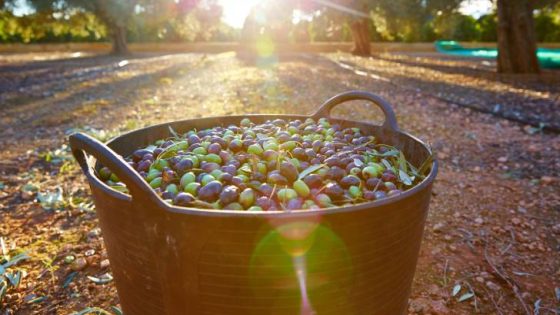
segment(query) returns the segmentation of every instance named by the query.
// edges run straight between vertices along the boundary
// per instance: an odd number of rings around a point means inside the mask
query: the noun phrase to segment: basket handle
[[[149,200],[157,203],[160,199],[148,184],[126,161],[106,145],[94,138],[84,133],[75,133],[69,136],[69,141],[72,153],[85,174],[91,176],[95,176],[91,171],[86,159],[86,153],[93,156],[105,166],[109,168],[127,187],[133,199]]]
[[[378,106],[383,112],[385,116],[385,120],[382,127],[393,131],[397,131],[399,130],[396,117],[391,105],[386,100],[375,94],[363,91],[348,91],[336,95],[325,102],[319,108],[312,116],[313,118],[317,119],[323,117],[330,117],[330,113],[333,108],[338,105],[345,102],[355,100],[366,100],[371,102]]]

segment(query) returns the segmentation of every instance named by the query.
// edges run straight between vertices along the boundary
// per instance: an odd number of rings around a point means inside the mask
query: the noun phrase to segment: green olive
[[[209,174],[205,174],[207,175],[202,176],[201,181],[200,181],[203,187],[204,186],[213,181],[217,179],[216,178]]]
[[[178,189],[176,184],[171,184],[167,185],[167,186],[165,190],[166,190],[166,191],[171,193],[175,195],[178,193]]]
[[[196,175],[192,172],[188,172],[183,175],[180,180],[180,184],[182,187],[186,187],[189,184],[195,182],[196,178]]]
[[[201,187],[201,184],[197,182],[191,182],[185,186],[184,191],[185,192],[189,193],[194,196],[197,196],[199,188]]]
[[[207,154],[207,150],[203,147],[198,147],[194,149],[193,148],[192,152],[197,155],[205,155]]]
[[[310,193],[310,190],[306,183],[302,180],[297,180],[293,183],[293,187],[297,194],[304,198],[308,197]]]
[[[100,176],[102,180],[109,180],[112,174],[112,173],[109,168],[105,167],[103,167],[99,169],[99,176]]]
[[[261,155],[262,154],[264,150],[263,149],[260,145],[255,143],[255,144],[250,145],[247,150],[247,152],[253,154],[257,155]]]
[[[223,163],[222,162],[222,160],[220,156],[216,154],[212,153],[205,156],[204,159],[207,162],[211,162],[219,164]]]
[[[278,190],[277,194],[278,198],[281,202],[286,202],[292,199],[297,198],[297,194],[295,190],[289,188],[286,188]]]
[[[255,192],[250,188],[245,188],[247,189],[243,190],[239,196],[239,203],[246,209],[252,206],[255,200]]]
[[[350,186],[348,190],[349,193],[351,197],[355,198],[359,198],[362,197],[362,192],[360,188],[356,186]]]
[[[149,183],[151,187],[155,189],[156,188],[160,187],[162,183],[162,177],[157,177],[155,178]]]
[[[365,179],[378,177],[380,174],[377,167],[373,166],[366,166],[362,171],[362,175]]]

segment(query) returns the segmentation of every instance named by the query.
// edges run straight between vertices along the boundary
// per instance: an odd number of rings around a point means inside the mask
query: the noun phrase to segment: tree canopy
[[[69,42],[114,40],[119,38],[130,41],[237,41],[244,34],[221,22],[222,9],[217,0],[57,0],[28,0],[28,4],[34,9],[31,14],[20,16],[14,14],[15,0],[0,0],[0,42]],[[476,19],[463,14],[458,10],[462,0],[345,0],[336,2],[339,6],[363,13],[371,18],[366,19],[369,39],[373,41],[397,41],[410,42],[439,40],[484,41],[495,42],[497,38],[497,16],[495,11]],[[278,30],[276,35],[284,41],[298,42],[319,41],[352,41],[352,23],[357,16],[325,4],[334,1],[306,0],[264,0],[259,9],[269,12],[265,28]],[[560,42],[560,6],[557,0],[535,0],[534,13],[536,37],[539,42]]]

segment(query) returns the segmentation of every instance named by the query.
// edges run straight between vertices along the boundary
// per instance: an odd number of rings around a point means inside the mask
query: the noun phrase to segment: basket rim
[[[404,131],[400,130],[387,130],[387,132],[395,133],[403,135],[411,140],[419,143],[432,156],[433,160],[430,172],[422,181],[412,188],[405,191],[395,196],[388,197],[380,200],[369,201],[354,205],[318,209],[280,210],[256,212],[250,211],[209,209],[185,207],[176,206],[168,203],[155,193],[149,196],[154,206],[165,212],[203,216],[232,217],[254,217],[287,218],[307,217],[363,210],[367,209],[372,210],[391,204],[395,204],[402,200],[409,199],[427,189],[434,181],[438,172],[438,162],[428,144],[407,132]],[[273,119],[273,118],[296,119],[314,118],[309,115],[285,114],[248,114],[246,115],[218,116],[210,116],[172,121],[156,124],[126,132],[109,140],[105,144],[109,147],[119,140],[150,129],[160,128],[177,124],[182,124],[190,122],[203,120],[238,119],[255,117]],[[90,183],[98,188],[110,197],[126,201],[133,202],[132,196],[128,194],[115,190],[99,179],[92,171],[91,158],[88,158],[88,170],[86,174]],[[379,125],[367,122],[336,118],[330,118],[328,119],[351,124],[364,124],[376,127],[382,127]]]

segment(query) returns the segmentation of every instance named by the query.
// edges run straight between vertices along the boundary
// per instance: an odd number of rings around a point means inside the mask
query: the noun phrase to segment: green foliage
[[[473,17],[457,13],[452,13],[448,15],[441,15],[434,19],[434,30],[440,39],[450,40],[469,41],[473,41],[479,39],[479,30],[477,26],[477,21]]]
[[[553,7],[544,8],[537,13],[535,17],[535,26],[537,38],[537,42],[560,42],[560,4]]]
[[[477,22],[477,26],[479,31],[479,35],[478,40],[484,42],[497,42],[497,15],[494,13],[491,14],[485,15],[480,17]]]
[[[93,14],[81,11],[77,11],[70,14],[64,14],[49,12],[37,12],[30,15],[19,17],[14,16],[11,12],[4,11],[0,11],[0,42],[21,42],[25,43],[34,42],[40,42],[97,41],[104,39],[106,35],[106,28]]]
[[[217,0],[28,0],[37,12],[24,16],[14,16],[12,12],[14,0],[0,1],[0,42],[64,42],[103,41],[107,39],[115,25],[126,25],[128,41],[140,42],[231,41],[252,36],[264,30],[270,39],[276,41],[301,42],[352,41],[350,25],[357,16],[305,0],[266,0],[253,10],[249,23],[253,23],[252,35],[232,28],[221,21],[222,10]],[[394,41],[411,42],[444,39],[493,42],[497,41],[497,18],[495,12],[476,19],[457,12],[462,0],[342,0],[335,2],[359,12],[370,13],[369,26],[372,41]],[[536,3],[535,24],[537,39],[541,42],[560,42],[560,5],[557,0],[540,0]],[[292,13],[295,8],[308,15],[308,19],[302,19],[296,24],[292,24]]]

